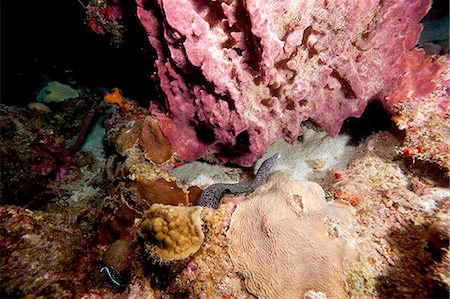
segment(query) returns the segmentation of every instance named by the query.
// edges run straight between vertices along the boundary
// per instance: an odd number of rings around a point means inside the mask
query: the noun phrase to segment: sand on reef
[[[263,157],[256,164],[255,169],[258,169],[262,162],[269,157],[276,153],[281,153],[281,158],[273,168],[272,172],[279,171],[287,172],[292,179],[299,180],[317,180],[326,176],[329,170],[343,168],[352,160],[356,153],[356,146],[349,145],[350,137],[345,134],[341,134],[333,138],[322,132],[311,129],[304,128],[303,141],[292,145],[283,141],[279,141],[271,146]],[[188,185],[196,185],[202,187],[206,187],[214,183],[238,183],[243,170],[239,168],[232,168],[221,165],[212,165],[205,162],[197,161],[174,169],[171,173],[181,182]]]

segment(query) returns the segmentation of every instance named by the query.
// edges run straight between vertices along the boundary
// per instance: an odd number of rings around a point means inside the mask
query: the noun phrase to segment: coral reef
[[[109,179],[113,182],[113,189],[118,188],[123,193],[124,199],[131,208],[140,213],[149,208],[152,203],[172,204],[173,205],[195,203],[199,194],[199,188],[178,185],[176,178],[168,172],[180,162],[178,156],[170,151],[163,153],[157,151],[162,147],[146,147],[152,144],[150,139],[164,147],[164,138],[156,126],[149,129],[148,111],[143,111],[139,108],[135,111],[117,110],[107,122],[107,139],[113,145],[117,152],[109,157],[108,162]],[[152,158],[159,162],[164,161],[160,165],[151,159]]]
[[[45,298],[309,298],[448,298],[450,287],[450,210],[448,182],[450,154],[449,92],[450,72],[448,57],[428,56],[426,51],[413,49],[423,25],[417,23],[429,8],[431,0],[344,1],[203,1],[183,0],[82,0],[77,3],[86,9],[86,20],[91,29],[117,43],[127,40],[125,47],[136,47],[132,40],[147,32],[159,72],[151,75],[161,88],[148,110],[124,95],[131,94],[118,73],[128,73],[107,52],[102,52],[113,70],[114,84],[98,77],[95,88],[84,87],[75,90],[54,80],[39,93],[37,101],[20,108],[0,105],[0,196],[0,288],[2,297]],[[367,125],[355,125],[356,118],[343,122],[350,115],[362,120],[371,113],[376,121]],[[447,44],[445,35],[434,46],[442,54]],[[422,36],[424,50],[432,37]],[[139,55],[149,52],[137,42]],[[445,29],[440,21],[429,26]],[[69,70],[63,77],[73,77]]]
[[[171,263],[169,267],[159,264],[150,268],[154,274],[151,285],[154,291],[154,296],[159,298],[165,296],[181,298],[243,298],[255,298],[246,291],[238,275],[233,269],[233,265],[227,252],[228,242],[226,236],[230,222],[230,218],[236,207],[236,202],[229,203],[221,205],[217,210],[208,209],[204,209],[202,213],[203,226],[205,237],[203,244],[195,254],[188,258],[175,263]],[[183,209],[188,209],[188,207],[179,207]],[[135,288],[142,288],[139,284]]]
[[[171,158],[173,153],[172,149],[169,142],[164,136],[161,131],[158,121],[154,119],[149,116],[147,116],[144,121],[144,123],[140,140],[140,146],[145,153],[146,158],[157,164],[161,164],[165,162]]]
[[[91,0],[85,8],[86,10],[86,24],[94,33],[101,35],[105,35],[109,37],[112,43],[117,45],[123,42],[123,37],[126,27],[122,19],[123,13],[120,0]]]
[[[322,292],[326,294],[326,298],[345,298],[345,277],[343,267],[343,260],[346,255],[343,240],[335,236],[341,235],[338,226],[334,227],[335,231],[332,235],[327,228],[326,219],[336,218],[330,210],[339,207],[326,204],[324,191],[318,184],[310,182],[285,182],[285,176],[276,180],[268,190],[252,196],[241,202],[232,216],[230,228],[228,233],[229,243],[229,252],[237,271],[241,272],[245,278],[246,287],[251,293],[261,298],[301,298],[309,291]],[[343,221],[335,219],[336,223]],[[352,213],[349,207],[348,214]]]
[[[188,186],[179,181],[169,172],[184,163],[173,150],[161,131],[158,121],[149,116],[149,111],[139,106],[131,110],[117,109],[106,122],[107,134],[107,141],[115,148],[117,153],[110,156],[108,161],[109,179],[118,182],[126,182],[126,189],[133,189],[137,191],[129,198],[130,192],[125,195],[129,205],[138,211],[144,211],[153,203],[169,204],[173,205],[195,203],[202,190],[194,185]]]
[[[9,206],[0,206],[0,228],[2,236],[0,240],[1,257],[0,262],[1,267],[0,284],[2,291],[2,297],[13,298],[30,296],[35,297],[59,298],[64,297],[79,297],[89,290],[95,289],[101,282],[96,269],[97,252],[93,246],[96,236],[96,224],[101,206],[98,198],[102,196],[101,193],[95,193],[90,196],[78,196],[78,201],[60,198],[57,203],[49,204],[53,207],[45,211],[32,211],[21,207]]]
[[[68,173],[70,167],[76,167],[77,161],[81,160],[84,154],[76,153],[85,137],[93,114],[86,114],[92,109],[92,101],[95,101],[95,95],[86,90],[76,99],[70,99],[62,101],[50,102],[43,108],[36,109],[36,105],[27,108],[0,106],[1,150],[1,193],[4,203],[17,203],[16,199],[30,203],[38,203],[45,195],[47,189],[45,185],[54,180],[59,181]]]
[[[359,254],[358,261],[347,261],[345,268],[348,279],[348,291],[352,298],[391,298],[396,297],[435,298],[448,297],[448,254],[448,237],[440,233],[448,223],[448,199],[450,195],[444,173],[438,171],[435,166],[429,167],[419,163],[410,163],[400,158],[397,148],[401,145],[401,140],[396,139],[392,134],[384,132],[371,136],[359,148],[359,154],[346,168],[334,172],[334,184],[330,184],[329,194],[335,194],[330,198],[347,200],[357,207],[356,222],[351,234],[356,241]],[[433,241],[443,237],[442,242]],[[440,223],[436,228],[436,221]]]
[[[386,298],[408,296],[448,297],[448,245],[449,213],[447,181],[441,169],[432,164],[411,161],[400,152],[403,140],[387,132],[373,134],[358,147],[347,145],[349,139],[346,135],[335,139],[306,127],[304,142],[294,147],[284,142],[272,145],[267,154],[282,153],[269,179],[254,192],[246,196],[225,195],[217,209],[193,207],[200,192],[198,187],[225,181],[232,183],[247,180],[254,169],[244,169],[198,161],[178,168],[180,161],[176,153],[160,164],[148,158],[153,156],[143,139],[143,131],[146,121],[153,121],[146,109],[135,107],[131,109],[116,109],[107,121],[107,137],[112,149],[117,151],[106,161],[96,160],[86,154],[77,154],[73,166],[61,180],[46,185],[56,197],[34,211],[5,205],[0,209],[2,236],[0,247],[2,253],[0,283],[5,295],[92,298],[251,298],[255,297],[282,298],[301,296],[308,298]],[[48,110],[4,108],[28,129],[28,121],[46,124],[48,115],[58,112],[58,104],[50,102]],[[164,138],[157,126],[148,125],[152,128],[145,133],[147,140]],[[14,122],[5,115],[0,119],[7,129]],[[317,181],[323,188],[313,182],[298,182],[299,178]],[[105,181],[102,164],[106,163],[107,173]],[[83,125],[80,117],[77,130]]]
[[[144,218],[140,228],[140,233],[143,238],[151,242],[156,242],[156,246],[157,258],[163,262],[183,259],[198,251],[204,240],[204,235],[202,229],[201,213],[202,209],[198,207],[181,207],[167,206],[159,204],[153,204],[150,209],[144,212]]]
[[[309,141],[295,147],[275,143],[269,150],[268,156],[275,152],[282,152],[284,157],[294,156],[295,163],[281,159],[274,168],[286,172],[281,177],[284,183],[296,177],[307,177],[320,183],[325,188],[330,208],[326,210],[333,215],[325,218],[326,237],[332,240],[329,245],[338,240],[359,252],[357,259],[344,259],[340,278],[345,287],[345,294],[352,298],[426,297],[431,296],[439,298],[448,297],[448,259],[448,223],[448,183],[443,172],[434,166],[410,161],[399,152],[403,140],[385,131],[372,135],[358,147],[350,149],[338,139],[334,144],[342,154],[329,150],[332,138],[324,136],[323,132],[316,132],[317,136],[310,131]],[[264,197],[274,180],[280,181],[279,174],[274,174],[268,183],[246,198],[229,196],[225,198],[222,205],[208,217],[214,218],[228,207],[238,204],[237,209],[231,216],[233,220],[240,215],[240,208],[262,199],[261,205],[272,200]],[[191,271],[200,276],[215,263],[215,256],[204,255],[211,242],[206,232],[205,243],[192,258]],[[320,150],[328,152],[323,158],[326,163],[320,174],[305,170],[306,162]],[[249,209],[246,221],[252,221],[256,214],[272,212],[281,224],[287,212],[277,212],[281,201],[277,201],[273,207],[261,209]],[[257,237],[249,237],[250,232],[262,226],[248,224],[241,229],[245,232],[245,244],[250,246]],[[237,250],[236,255],[248,256],[253,252],[274,243],[266,242],[249,250]],[[176,288],[187,284],[184,269],[170,287]],[[272,272],[278,272],[266,269],[262,276],[255,276],[256,285],[268,285],[264,279]],[[230,238],[234,226],[234,221],[230,230],[223,231],[229,238],[221,246],[231,247],[236,238]],[[228,172],[225,166],[221,177],[218,171],[211,172],[209,179],[221,180]],[[304,295],[318,296],[328,295],[327,290],[314,289]],[[305,244],[321,235],[314,230],[304,239]],[[174,173],[181,174],[180,169],[187,168],[186,172],[193,173],[189,164],[175,170]],[[197,288],[187,288],[191,297],[199,295]],[[279,253],[264,257],[274,256],[273,264],[280,261]],[[325,250],[322,246],[313,253],[317,254]],[[306,258],[297,264],[302,265],[309,262]],[[191,182],[200,182],[200,178],[193,177]],[[200,163],[196,161],[194,170],[200,168]],[[340,164],[331,163],[337,156]],[[210,166],[203,162],[206,173]],[[224,247],[220,247],[214,252],[219,253]],[[214,277],[207,276],[207,283]],[[209,224],[205,213],[204,222]],[[289,244],[297,238],[291,237]],[[348,209],[357,211],[349,214]],[[196,170],[197,175],[201,176],[201,172]],[[354,252],[349,250],[351,258]],[[250,293],[256,294],[249,288]]]
[[[206,149],[220,154],[243,166],[250,166],[263,155],[269,145],[281,138],[294,143],[301,134],[300,123],[311,118],[333,136],[337,135],[344,120],[350,116],[360,116],[369,101],[382,98],[398,83],[398,78],[403,72],[403,55],[412,49],[418,40],[422,27],[418,22],[429,9],[431,1],[418,1],[322,2],[297,0],[292,2],[250,1],[211,2],[207,5],[187,0],[164,0],[155,5],[145,5],[148,1],[138,0],[138,15],[158,56],[156,63],[161,87],[167,98],[167,103],[151,109],[160,121],[161,129],[181,158],[190,162],[202,155]]]
[[[298,180],[315,180],[327,176],[329,169],[336,169],[341,168],[348,164],[354,157],[356,147],[352,145],[350,136],[343,134],[333,137],[328,136],[325,132],[319,132],[314,128],[303,126],[302,129],[304,133],[302,136],[302,141],[293,146],[289,146],[285,141],[281,140],[271,146],[263,157],[263,159],[268,157],[277,152],[281,154],[281,158],[273,168],[274,171],[281,171],[291,173],[291,178]],[[258,161],[255,166],[259,166],[260,162]]]
[[[405,130],[406,136],[401,149],[404,154],[409,157],[438,164],[450,174],[450,112],[449,108],[450,102],[449,86],[450,82],[450,63],[446,56],[425,58],[423,52],[415,51],[407,55],[408,71],[401,78],[399,87],[387,98],[395,114],[394,119],[399,129]]]

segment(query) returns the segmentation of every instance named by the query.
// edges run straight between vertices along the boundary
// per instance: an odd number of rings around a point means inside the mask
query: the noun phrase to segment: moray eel
[[[224,193],[239,194],[252,192],[264,182],[265,182],[269,174],[271,169],[277,161],[281,156],[278,152],[263,162],[257,172],[255,176],[252,180],[238,183],[231,184],[227,183],[220,183],[214,184],[206,188],[201,194],[198,200],[198,205],[212,208],[217,209],[220,203],[220,200],[223,194]]]

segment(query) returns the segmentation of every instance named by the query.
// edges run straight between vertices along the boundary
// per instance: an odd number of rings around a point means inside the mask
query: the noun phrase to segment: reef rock
[[[327,298],[344,298],[346,294],[345,289],[345,277],[343,265],[344,258],[349,252],[343,242],[341,227],[345,223],[351,223],[352,207],[326,203],[324,190],[317,183],[296,181],[290,182],[279,181],[266,191],[241,202],[232,216],[230,228],[228,235],[229,241],[229,253],[237,271],[243,274],[248,291],[260,298],[302,298],[311,292],[319,292],[325,294]]]
[[[355,207],[357,211],[353,227],[347,232],[357,240],[358,261],[346,261],[344,268],[347,275],[347,290],[350,298],[447,298],[449,287],[449,253],[448,249],[450,224],[449,211],[450,191],[445,173],[433,164],[408,161],[410,159],[402,159],[397,150],[402,141],[389,132],[379,132],[369,137],[359,147],[360,152],[348,165],[334,173],[335,183],[327,188],[329,198],[345,200],[352,204],[356,202]]]
[[[162,134],[156,121],[149,117],[145,118],[145,114],[140,113],[135,115],[131,110],[122,115],[116,113],[124,113],[119,111],[115,113],[108,121],[107,132],[107,139],[115,148],[118,155],[110,155],[108,162],[108,179],[112,182],[126,181],[125,186],[121,186],[126,203],[136,211],[143,211],[154,203],[171,204],[173,205],[195,203],[201,190],[194,186],[185,186],[176,182],[176,178],[168,172],[179,162],[179,158],[172,152],[169,144]],[[111,188],[116,188],[117,184],[113,184]],[[136,190],[130,192],[130,188]]]
[[[158,121],[154,119],[149,116],[147,116],[144,121],[140,141],[140,146],[145,153],[146,157],[150,160],[157,164],[161,164],[169,160],[172,156],[172,150],[170,145],[168,141],[164,136],[161,131]]]
[[[208,150],[222,155],[243,166],[251,165],[264,154],[268,146],[280,138],[294,143],[301,134],[300,123],[311,118],[333,136],[337,135],[344,120],[351,116],[360,116],[369,101],[383,98],[398,82],[398,78],[403,72],[403,56],[411,50],[417,42],[422,28],[418,23],[430,7],[431,0],[369,1],[317,1],[307,0],[285,1],[212,1],[207,3],[191,0],[161,0],[149,6],[146,0],[138,0],[138,15],[158,56],[156,63],[161,87],[167,98],[167,104],[151,108],[160,122],[162,131],[181,158],[191,162]]]
[[[402,152],[409,157],[429,162],[433,162],[442,167],[448,174],[450,171],[450,96],[448,87],[450,83],[450,63],[446,56],[434,57],[425,57],[423,51],[416,50],[405,56],[405,63],[408,71],[401,77],[399,85],[390,96],[386,98],[387,106],[391,108],[395,114],[394,120],[399,128],[405,131],[406,135],[402,148]]]

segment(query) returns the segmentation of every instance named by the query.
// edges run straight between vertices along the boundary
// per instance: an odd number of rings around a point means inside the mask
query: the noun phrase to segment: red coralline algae
[[[125,26],[123,20],[123,14],[122,5],[121,1],[117,0],[89,0],[86,9],[86,24],[91,30],[97,34],[102,35],[108,35],[113,43],[119,43],[123,41],[123,35],[125,30]]]
[[[152,4],[144,0],[137,0],[139,17],[158,56],[156,63],[161,87],[168,98],[164,105],[151,107],[159,121],[163,132],[179,155],[187,161],[194,161],[206,150],[230,157],[232,162],[245,166],[251,165],[264,154],[268,146],[281,137],[293,144],[301,134],[300,123],[311,118],[332,136],[337,135],[344,120],[351,116],[360,116],[369,101],[382,98],[398,83],[398,77],[404,73],[403,58],[416,44],[422,28],[418,23],[430,7],[431,0],[369,1],[315,1],[311,0],[279,1],[263,1],[259,0],[233,1],[160,0]]]
[[[405,56],[406,72],[401,78],[397,89],[393,90],[392,94],[385,98],[385,105],[395,115],[394,120],[398,128],[405,131],[405,138],[401,150],[407,157],[435,163],[441,166],[449,175],[450,171],[450,93],[449,89],[450,79],[450,63],[446,56],[434,57],[425,57],[423,51],[416,50]]]
[[[405,101],[412,95],[419,97],[423,97],[428,95],[436,89],[436,83],[435,81],[443,71],[445,64],[434,57],[426,57],[424,50],[415,49],[412,51],[405,54],[403,63],[404,69],[404,73],[401,77],[397,88],[388,96],[384,100],[385,107],[392,111],[395,105]]]

